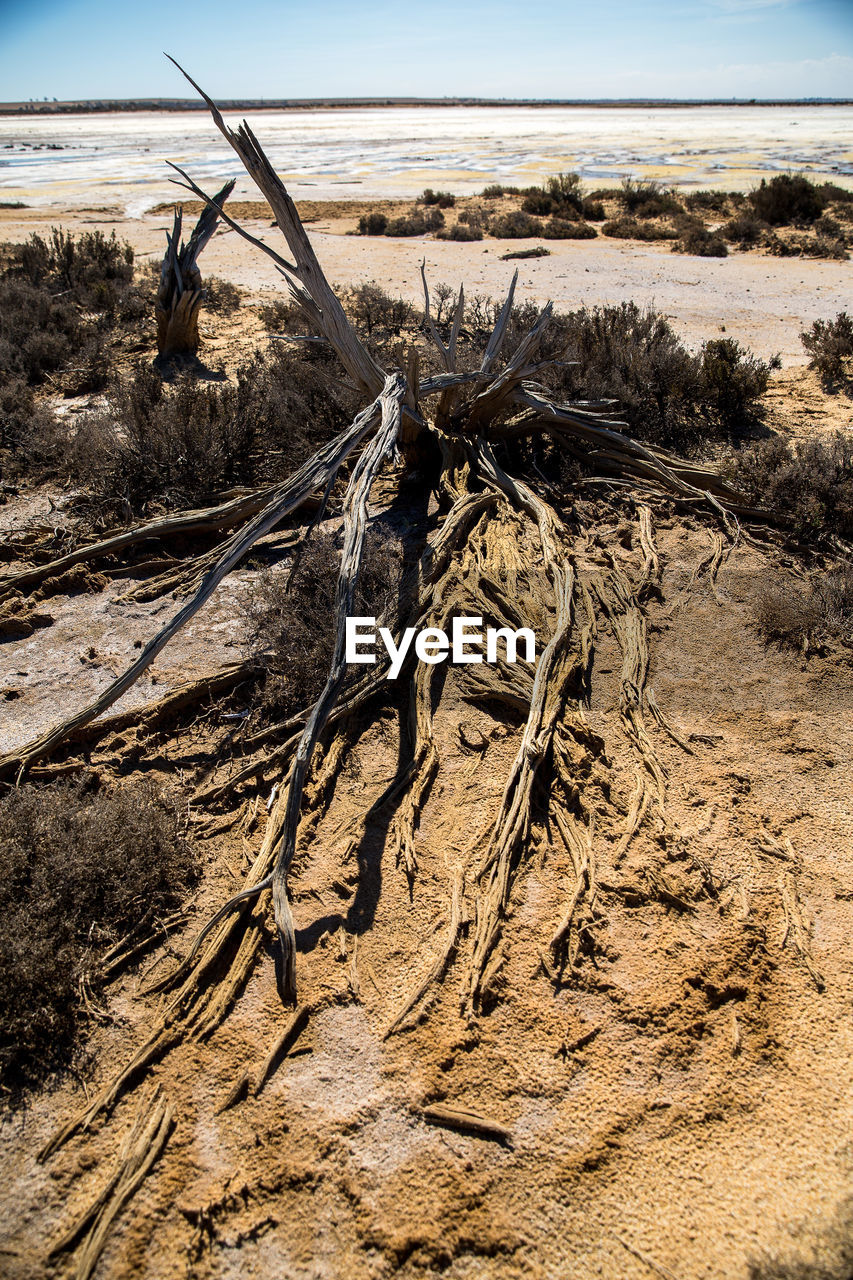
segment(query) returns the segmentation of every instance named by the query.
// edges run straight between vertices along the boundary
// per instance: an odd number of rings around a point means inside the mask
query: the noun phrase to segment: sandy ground
[[[481,763],[459,750],[459,723],[472,717],[458,670],[450,674],[435,727],[443,769],[425,807],[417,840],[419,868],[411,896],[390,851],[385,823],[373,826],[351,862],[341,862],[347,829],[396,767],[398,726],[392,713],[378,718],[346,759],[329,812],[302,845],[292,880],[302,997],[316,1008],[307,1032],[261,1094],[217,1116],[216,1109],[243,1069],[256,1070],[281,1025],[270,954],[264,952],[232,1015],[208,1042],[178,1046],[153,1071],[178,1116],[168,1147],[112,1230],[96,1276],[339,1280],[602,1277],[606,1280],[643,1280],[653,1271],[681,1280],[752,1280],[768,1258],[832,1265],[845,1232],[851,1172],[853,950],[851,946],[853,737],[849,715],[853,669],[839,653],[810,660],[765,648],[751,627],[751,601],[769,566],[765,553],[743,544],[724,564],[716,585],[691,575],[712,545],[709,529],[674,521],[662,508],[655,525],[664,565],[663,598],[648,608],[654,643],[652,679],[661,706],[681,736],[696,735],[691,756],[657,730],[654,745],[667,772],[667,836],[650,821],[617,873],[614,848],[634,784],[634,760],[617,722],[619,650],[607,631],[599,639],[589,716],[607,744],[612,791],[599,791],[595,774],[585,793],[597,810],[596,851],[601,881],[630,880],[661,866],[684,894],[703,865],[716,888],[689,910],[608,894],[600,900],[594,960],[582,954],[563,984],[551,983],[539,959],[572,891],[571,867],[556,832],[537,825],[512,897],[496,1006],[472,1023],[458,1014],[467,943],[408,1031],[386,1040],[382,1034],[412,984],[429,966],[446,928],[449,866],[496,807],[517,740],[517,728],[479,708],[474,715],[488,745]],[[101,1188],[143,1093],[138,1092],[41,1166],[36,1147],[83,1103],[82,1088],[71,1079],[2,1128],[5,1174],[0,1200],[5,1274],[14,1279],[71,1275],[71,1255],[47,1264],[44,1250]],[[99,1086],[145,1037],[157,1003],[139,998],[132,975],[111,989],[111,1024],[95,1030],[87,1086]],[[245,852],[233,834],[209,841],[204,895],[195,905],[197,922],[230,892]],[[507,1146],[426,1125],[421,1108],[438,1100],[481,1112],[512,1130]],[[785,925],[781,889],[792,875],[814,964],[826,985],[819,992]],[[635,575],[643,558],[634,526],[601,530],[624,572]],[[199,728],[163,747],[167,771],[193,774],[201,740]],[[794,850],[789,862],[762,852],[765,830]]]
[[[551,242],[549,258],[504,263],[500,256],[533,242],[488,240],[467,244],[419,238],[408,240],[343,235],[353,219],[321,220],[318,206],[308,232],[328,279],[341,286],[371,280],[412,301],[421,301],[420,263],[425,260],[430,283],[464,284],[467,294],[504,297],[516,266],[519,272],[518,298],[542,304],[551,299],[558,308],[617,303],[628,299],[664,312],[684,339],[694,346],[725,331],[765,359],[780,353],[784,364],[797,365],[807,360],[797,335],[817,318],[829,319],[849,306],[853,287],[853,262],[827,262],[774,257],[756,253],[732,253],[727,259],[701,258],[671,253],[669,246],[610,240]],[[70,230],[111,229],[132,244],[141,261],[161,259],[170,219],[162,214],[124,220],[118,209],[0,211],[0,239],[18,241],[58,223]],[[282,282],[272,262],[231,230],[219,230],[200,261],[204,273],[225,277],[261,300],[282,292]],[[247,220],[245,228],[287,256],[280,234],[266,222]]]
[[[626,853],[618,851],[638,766],[619,719],[621,650],[605,623],[597,639],[588,719],[605,750],[582,785],[595,817],[595,856],[602,889],[591,925],[596,941],[557,983],[541,960],[574,888],[571,862],[555,828],[536,822],[511,897],[492,1009],[474,1020],[459,1015],[470,937],[403,1033],[384,1038],[390,1020],[439,952],[448,923],[450,869],[496,812],[520,735],[513,718],[465,700],[464,669],[450,671],[434,725],[441,766],[417,829],[418,872],[410,890],[382,818],[348,851],[349,834],[400,764],[400,716],[390,708],[369,721],[343,762],[330,808],[304,826],[292,880],[301,997],[313,1010],[307,1029],[260,1095],[216,1114],[241,1073],[256,1071],[282,1027],[270,936],[231,1014],[207,1041],[182,1041],[150,1073],[175,1109],[176,1125],[164,1152],[113,1225],[95,1280],[389,1280],[563,1280],[568,1275],[615,1280],[770,1280],[779,1274],[849,1280],[840,1256],[851,1240],[853,1000],[853,669],[849,652],[834,646],[810,658],[764,645],[753,626],[756,594],[771,573],[791,585],[801,570],[791,554],[743,539],[709,581],[713,528],[655,501],[654,528],[663,568],[660,598],[648,600],[652,683],[662,710],[690,752],[654,725],[649,729],[666,777],[665,821],[648,820]],[[765,357],[781,350],[786,366],[773,382],[773,410],[798,435],[849,422],[849,399],[822,396],[801,369],[800,326],[849,305],[850,266],[739,255],[717,262],[604,240],[554,246],[553,257],[519,265],[523,297],[561,302],[655,301],[691,343],[725,330]],[[159,1007],[131,971],[107,990],[108,1021],[93,1028],[83,1072],[42,1093],[1,1125],[0,1270],[12,1280],[74,1276],[74,1249],[50,1259],[47,1250],[103,1188],[145,1091],[140,1089],[40,1165],[35,1151],[147,1038]],[[49,597],[39,632],[1,645],[5,731],[17,741],[46,726],[56,709],[100,690],[176,603],[122,604],[120,582],[97,594]],[[360,240],[313,223],[310,234],[332,279],[372,279],[417,298],[422,255],[433,278],[500,295],[514,267],[498,260],[507,245]],[[241,655],[242,632],[232,620],[252,578],[248,569],[232,577],[131,698],[152,698],[177,680]],[[200,843],[206,876],[185,932],[155,957],[161,965],[186,949],[195,930],[239,885],[262,832],[248,795],[237,826]],[[192,786],[227,761],[234,723],[213,709],[182,732],[144,744],[151,774]],[[644,562],[635,513],[625,507],[572,548],[585,571],[604,572],[614,563],[634,582]],[[232,234],[220,234],[206,252],[207,270],[248,287],[257,300],[280,288],[275,271]],[[427,1125],[422,1108],[437,1101],[476,1110],[510,1129],[506,1145]],[[160,256],[163,217],[116,224],[139,252]],[[0,236],[15,240],[49,223],[5,212]],[[648,874],[666,877],[670,898],[631,892]],[[460,723],[474,722],[486,745],[481,756],[463,748]],[[61,221],[76,228],[115,225],[104,209]],[[11,529],[27,514],[11,500],[0,514]],[[772,1260],[826,1270],[773,1271]],[[793,891],[800,920],[785,919]]]

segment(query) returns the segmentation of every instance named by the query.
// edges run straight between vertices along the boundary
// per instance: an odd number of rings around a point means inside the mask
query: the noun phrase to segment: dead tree
[[[271,902],[280,945],[279,990],[285,1002],[296,1001],[295,939],[287,886],[315,748],[324,735],[335,758],[356,735],[355,716],[385,683],[381,664],[352,684],[345,683],[344,638],[364,552],[368,497],[376,477],[396,453],[412,466],[430,462],[442,517],[405,580],[399,627],[441,627],[457,612],[489,615],[501,625],[530,625],[514,586],[521,575],[534,576],[550,632],[534,672],[485,665],[470,669],[467,699],[496,699],[522,711],[525,723],[496,814],[450,877],[449,928],[442,954],[387,1030],[392,1035],[451,964],[462,965],[461,1006],[476,1016],[500,964],[500,946],[511,889],[528,849],[535,789],[544,796],[575,868],[576,884],[551,942],[551,965],[560,966],[577,940],[578,920],[599,892],[592,820],[577,781],[606,755],[584,712],[599,620],[606,621],[622,652],[620,718],[636,762],[636,786],[617,853],[621,857],[649,814],[663,814],[665,779],[648,726],[667,725],[648,684],[649,650],[642,596],[660,572],[648,497],[662,494],[708,513],[728,537],[736,537],[740,518],[761,519],[714,471],[629,438],[608,402],[559,404],[549,399],[535,380],[543,367],[541,344],[551,318],[551,305],[507,355],[515,278],[478,368],[463,372],[457,359],[464,304],[461,291],[446,342],[431,317],[425,279],[425,326],[437,349],[442,372],[421,378],[413,355],[405,370],[383,370],[360,340],[327,281],[289,195],[247,123],[232,131],[213,102],[195,84],[223,135],[269,204],[290,256],[286,257],[246,232],[223,209],[224,193],[211,199],[183,172],[184,183],[206,206],[207,230],[217,216],[274,260],[313,333],[328,341],[365,406],[341,434],[321,448],[286,482],[216,508],[162,521],[159,534],[199,527],[222,534],[219,547],[183,565],[181,575],[192,594],[132,664],[98,699],[18,751],[0,757],[0,775],[19,775],[68,741],[99,731],[93,722],[125,692],[257,542],[317,493],[327,493],[346,463],[351,467],[343,503],[343,546],[336,595],[336,642],[324,689],[313,706],[246,741],[250,761],[226,783],[195,795],[197,805],[252,777],[258,769],[276,769],[280,781],[262,841],[243,888],[213,916],[175,970],[148,990],[170,993],[146,1041],[123,1070],[45,1147],[43,1155],[113,1106],[125,1090],[180,1039],[209,1035],[225,1017],[258,958]],[[613,559],[605,569],[590,570],[533,471],[513,474],[501,460],[504,445],[540,436],[553,440],[591,474],[626,486],[637,496],[638,534],[645,558],[639,581],[630,583]],[[379,803],[395,810],[393,839],[406,874],[415,879],[414,837],[425,796],[441,763],[432,730],[434,665],[407,668],[412,751],[407,765]],[[92,556],[152,535],[150,523],[89,549]],[[8,596],[35,586],[31,571],[0,584]],[[648,892],[672,896],[663,874],[650,878]],[[69,567],[67,558],[37,570],[39,581]],[[461,946],[462,921],[473,923],[466,947]]]
[[[220,216],[220,208],[233,191],[235,180],[229,180],[204,208],[188,241],[184,244],[181,239],[183,210],[176,205],[171,234],[167,233],[167,247],[162,265],[156,303],[157,338],[158,354],[164,359],[196,355],[199,345],[198,321],[204,295],[197,259],[215,232]]]

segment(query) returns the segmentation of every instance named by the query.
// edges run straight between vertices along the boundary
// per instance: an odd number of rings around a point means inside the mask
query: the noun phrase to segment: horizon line
[[[340,97],[289,98],[241,97],[214,99],[222,110],[287,110],[355,108],[468,106],[485,107],[600,107],[801,106],[853,106],[853,98],[809,96],[801,97],[726,97],[676,98],[633,97],[565,98],[501,98],[464,95],[445,95],[441,97],[398,96],[378,94]],[[135,97],[125,98],[32,99],[0,102],[0,115],[18,115],[136,111],[147,110],[169,112],[207,110],[204,101],[167,96]]]

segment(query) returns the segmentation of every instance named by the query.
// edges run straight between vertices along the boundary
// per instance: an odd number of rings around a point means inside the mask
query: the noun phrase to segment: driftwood
[[[80,1250],[73,1273],[76,1280],[89,1280],[96,1267],[115,1219],[134,1194],[166,1146],[174,1123],[172,1108],[157,1085],[150,1096],[143,1101],[138,1110],[131,1129],[123,1142],[111,1174],[100,1192],[49,1251],[50,1258],[71,1250],[88,1228],[89,1233]]]
[[[200,271],[197,264],[198,257],[215,232],[220,216],[220,209],[233,190],[235,182],[230,179],[204,208],[191,235],[186,243],[181,242],[182,208],[176,206],[171,234],[167,233],[167,248],[162,264],[155,311],[157,326],[157,344],[159,355],[165,359],[180,356],[195,356],[199,346],[198,320],[204,296]]]
[[[316,746],[334,724],[333,756],[339,760],[356,716],[383,683],[383,670],[346,685],[345,621],[352,612],[364,549],[371,486],[397,452],[410,469],[428,459],[440,516],[401,592],[401,628],[440,625],[460,613],[486,614],[516,628],[526,622],[516,581],[535,564],[548,631],[535,669],[481,666],[464,675],[465,698],[498,698],[523,713],[524,727],[493,820],[463,858],[449,862],[448,930],[442,946],[387,1027],[387,1035],[403,1027],[453,963],[465,965],[460,999],[465,1013],[475,1015],[500,988],[507,914],[514,886],[527,857],[534,815],[534,788],[538,786],[573,861],[568,905],[554,907],[553,959],[571,964],[580,935],[589,946],[597,893],[594,816],[582,806],[574,760],[589,768],[605,751],[584,715],[598,624],[609,626],[621,650],[619,718],[636,765],[637,783],[615,854],[617,865],[647,819],[665,820],[666,775],[651,735],[657,724],[689,750],[667,721],[648,687],[649,649],[644,600],[660,581],[661,563],[654,541],[650,494],[663,495],[706,510],[731,541],[741,519],[762,518],[715,472],[630,439],[608,402],[555,404],[534,380],[543,365],[539,351],[552,314],[547,305],[527,334],[507,352],[515,277],[478,369],[459,368],[464,293],[460,292],[446,340],[430,315],[429,290],[423,274],[427,332],[437,350],[442,372],[421,379],[416,358],[408,356],[405,372],[383,370],[358,337],[321,269],[292,201],[247,123],[232,131],[210,98],[202,94],[220,131],[270,204],[290,258],[250,236],[222,208],[224,196],[210,198],[184,173],[184,184],[229,225],[273,259],[314,334],[328,342],[366,405],[346,430],[315,453],[287,482],[221,506],[130,531],[73,555],[73,565],[177,528],[232,531],[190,596],[133,663],[98,699],[20,750],[0,757],[0,774],[17,775],[87,728],[127,690],[254,545],[294,510],[329,487],[348,458],[353,464],[343,505],[343,544],[335,603],[335,647],[323,691],[314,704],[252,745],[264,750],[231,780],[232,786],[274,766],[279,777],[264,836],[243,888],[207,922],[178,968],[148,990],[168,992],[147,1039],[127,1065],[42,1149],[42,1158],[115,1105],[181,1038],[204,1038],[220,1025],[258,960],[272,903],[278,939],[278,986],[283,1001],[297,1001],[297,975],[288,883],[299,828],[310,831],[334,785],[308,787]],[[504,445],[544,437],[582,459],[593,476],[634,486],[644,499],[639,508],[640,571],[634,583],[612,558],[593,571],[574,556],[571,535],[532,475],[513,473]],[[418,874],[416,843],[421,810],[441,764],[432,732],[433,668],[414,668],[410,654],[397,687],[408,691],[411,756],[363,819],[354,842],[378,808],[395,806],[392,831],[400,863],[413,884]],[[432,1107],[426,1118],[507,1140],[507,1130],[491,1121],[446,1107]],[[660,872],[648,872],[648,897],[690,910]],[[794,944],[808,955],[794,890],[785,884],[783,894]],[[38,571],[5,579],[6,590],[21,591],[38,580]],[[283,1053],[302,1013],[298,1007],[276,1049]],[[222,792],[219,782],[195,797],[201,803]],[[358,974],[351,968],[351,991],[358,992]]]
[[[504,1144],[511,1143],[512,1135],[508,1128],[478,1113],[442,1104],[435,1104],[424,1108],[422,1113],[425,1120],[429,1123],[497,1141]]]

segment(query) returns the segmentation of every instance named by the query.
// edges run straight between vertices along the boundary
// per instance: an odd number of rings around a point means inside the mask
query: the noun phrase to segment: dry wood
[[[176,206],[171,234],[167,233],[167,249],[163,260],[155,310],[157,325],[157,345],[160,356],[167,359],[177,356],[195,356],[199,345],[198,319],[204,295],[197,261],[200,254],[213,235],[219,220],[221,207],[233,191],[235,181],[230,179],[204,208],[187,243],[181,243],[182,209]]]
[[[267,1057],[259,1070],[253,1091],[255,1097],[259,1096],[268,1081],[274,1073],[283,1058],[292,1047],[307,1024],[309,1016],[309,1009],[305,1006],[299,1006],[293,1013],[288,1020],[285,1027],[273,1045]]]
[[[423,1109],[422,1114],[425,1120],[432,1124],[490,1139],[506,1144],[512,1144],[512,1133],[507,1127],[478,1113],[449,1106],[445,1104],[433,1104]]]
[[[456,950],[463,921],[464,871],[462,865],[457,865],[452,874],[450,917],[447,935],[443,948],[424,977],[410,994],[384,1033],[385,1040],[402,1027],[408,1017],[420,1003],[433,983],[441,980]]]
[[[796,881],[792,873],[788,872],[781,875],[778,881],[778,885],[782,899],[785,921],[785,929],[782,941],[782,947],[790,937],[796,951],[801,957],[818,991],[822,992],[825,988],[825,981],[813,959],[808,931],[802,915]]]
[[[92,1226],[75,1263],[74,1280],[89,1280],[96,1267],[115,1219],[134,1194],[166,1146],[174,1123],[172,1108],[157,1085],[149,1096],[145,1098],[138,1109],[131,1129],[123,1142],[111,1174],[101,1191],[58,1241],[51,1248],[48,1256],[53,1257],[72,1248],[85,1230]]]

